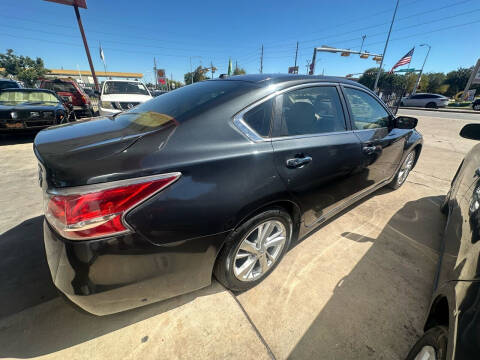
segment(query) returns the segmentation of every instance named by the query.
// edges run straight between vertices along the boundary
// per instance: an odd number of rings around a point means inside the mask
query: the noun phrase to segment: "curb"
[[[442,112],[451,113],[464,113],[473,114],[477,113],[480,114],[480,112],[474,110],[450,109],[436,108],[438,109],[433,108],[413,107],[399,107],[399,111],[404,109],[409,110],[409,109],[413,110],[432,111]]]

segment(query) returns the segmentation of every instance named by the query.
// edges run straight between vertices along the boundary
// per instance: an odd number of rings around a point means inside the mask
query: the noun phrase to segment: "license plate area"
[[[24,128],[24,126],[23,122],[18,122],[10,123],[12,122],[8,122],[6,123],[5,124],[6,128],[18,129],[23,128]]]

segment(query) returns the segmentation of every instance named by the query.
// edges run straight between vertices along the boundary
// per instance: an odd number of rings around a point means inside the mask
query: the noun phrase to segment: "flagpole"
[[[378,71],[374,85],[374,92],[378,94],[378,88],[377,88],[380,75],[383,65],[383,63],[388,45],[391,32],[395,18],[399,3],[399,0],[397,0],[396,6],[394,12],[390,26],[387,38],[382,56],[381,62]]]

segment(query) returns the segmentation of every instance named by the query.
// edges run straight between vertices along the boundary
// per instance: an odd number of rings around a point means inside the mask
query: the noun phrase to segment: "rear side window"
[[[337,89],[333,86],[316,86],[291,91],[279,96],[283,96],[281,115],[281,123],[280,136],[291,136],[337,132],[346,130],[344,114]]]
[[[178,123],[190,117],[198,115],[240,95],[244,94],[256,88],[248,83],[243,81],[223,80],[209,80],[188,85],[169,92],[145,102],[118,116],[115,118],[122,121],[135,122],[141,117],[129,115],[145,114],[144,113],[155,114],[149,117],[153,119],[175,119]],[[153,127],[163,125],[162,120],[157,123],[156,120],[149,121],[149,126]]]
[[[15,88],[19,88],[19,86],[16,82],[10,81],[0,81],[0,90],[2,89]]]
[[[270,133],[272,115],[273,103],[273,99],[269,99],[271,100],[266,101],[252,109],[243,115],[243,121],[251,128],[261,136],[264,137],[268,137]]]

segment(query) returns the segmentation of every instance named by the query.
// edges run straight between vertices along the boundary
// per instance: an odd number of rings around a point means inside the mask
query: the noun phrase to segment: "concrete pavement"
[[[41,195],[36,183],[36,164],[31,148],[31,138],[0,138],[0,151],[2,155],[0,185],[4,189],[0,202],[5,215],[0,218],[0,248],[3,258],[0,267],[0,358],[82,359],[235,358],[398,359],[402,359],[420,334],[430,297],[445,218],[438,212],[438,207],[462,158],[475,142],[462,139],[457,135],[462,126],[472,120],[459,118],[454,121],[428,115],[420,115],[418,128],[425,136],[425,145],[417,166],[403,187],[396,191],[382,189],[338,216],[292,248],[274,272],[258,286],[246,292],[233,295],[215,282],[208,288],[169,300],[130,311],[105,317],[97,317],[78,311],[58,297],[51,283],[44,259],[41,229]]]

